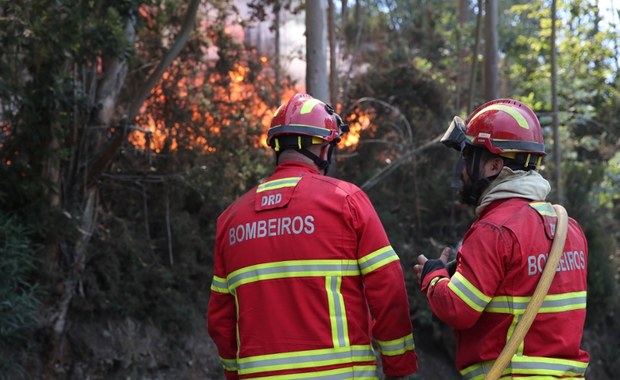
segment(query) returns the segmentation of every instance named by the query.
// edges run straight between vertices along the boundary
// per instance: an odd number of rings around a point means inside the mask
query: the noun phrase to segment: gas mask
[[[465,122],[456,115],[444,135],[440,140],[441,143],[460,152],[460,156],[455,166],[451,187],[459,190],[460,199],[461,203],[474,206],[478,204],[480,196],[489,185],[494,178],[481,178],[480,173],[481,161],[484,155],[484,149],[475,147],[470,144],[466,133],[466,127]],[[464,164],[469,179],[468,181],[462,180],[462,170]]]

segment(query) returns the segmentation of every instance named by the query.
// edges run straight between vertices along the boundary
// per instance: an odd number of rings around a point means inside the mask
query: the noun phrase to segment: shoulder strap
[[[542,304],[554,277],[564,248],[568,229],[567,214],[563,206],[557,204],[553,205],[557,215],[557,224],[555,236],[547,262],[533,295],[521,319],[518,323],[512,335],[498,357],[483,380],[494,380],[499,379],[503,371],[514,355],[518,347],[521,343],[534,320]]]

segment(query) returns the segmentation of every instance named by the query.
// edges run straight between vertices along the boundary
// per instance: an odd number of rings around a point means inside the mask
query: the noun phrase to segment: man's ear
[[[501,157],[497,156],[496,156],[486,162],[485,167],[486,172],[487,170],[487,177],[498,175],[500,173],[504,166],[504,161]]]

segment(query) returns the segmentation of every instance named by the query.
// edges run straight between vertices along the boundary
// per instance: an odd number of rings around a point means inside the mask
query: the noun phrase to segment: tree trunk
[[[480,42],[481,34],[482,14],[482,10],[483,0],[478,0],[478,11],[476,23],[475,34],[475,42],[474,47],[472,53],[472,62],[470,74],[469,87],[469,92],[467,112],[473,111],[475,99],[476,78],[478,61],[478,54]]]
[[[326,102],[329,96],[328,85],[327,67],[326,44],[326,9],[324,0],[318,0],[314,1],[307,1],[305,6],[306,16],[306,92],[316,98]]]
[[[551,15],[552,19],[551,40],[551,86],[552,120],[553,139],[554,143],[553,147],[555,168],[555,184],[558,203],[562,204],[564,200],[564,194],[561,178],[562,178],[561,161],[561,145],[559,133],[558,108],[557,97],[557,72],[556,49],[556,16],[557,1],[553,0],[552,3]]]
[[[485,56],[484,61],[485,73],[484,77],[485,85],[484,95],[486,100],[491,100],[499,97],[499,85],[498,62],[498,32],[497,28],[498,22],[498,14],[497,1],[493,0],[486,0],[485,5]]]
[[[350,63],[346,75],[344,82],[342,85],[342,96],[341,100],[344,105],[348,102],[348,94],[354,65],[356,64],[356,54],[359,50],[363,30],[361,13],[362,11],[360,0],[356,0],[354,7],[354,14],[353,16],[356,28],[355,27],[356,33],[354,45],[347,48],[347,52],[346,54]],[[343,8],[343,19],[345,19],[345,14],[348,14],[348,9],[346,12]],[[343,1],[343,7],[346,5]]]
[[[459,19],[456,36],[457,40],[457,45],[458,57],[457,62],[456,85],[456,90],[455,109],[458,114],[461,108],[462,74],[462,69],[465,65],[464,64],[464,52],[462,44],[462,35],[465,28],[466,20],[467,0],[458,0],[459,6]]]
[[[280,46],[281,42],[280,28],[281,24],[281,8],[280,1],[276,0],[274,4],[275,21],[274,22],[275,38],[274,36],[275,51],[274,55],[275,87],[275,93],[276,105],[278,105],[282,102],[281,79],[281,60],[280,62],[281,48]]]
[[[200,0],[192,0],[188,7],[185,19],[176,41],[133,99],[133,103],[128,108],[127,115],[117,115],[119,95],[124,85],[129,64],[123,55],[109,59],[104,58],[103,74],[92,99],[92,109],[97,110],[90,122],[91,126],[104,126],[117,132],[106,142],[107,132],[98,134],[87,143],[80,145],[87,152],[77,150],[71,153],[77,158],[81,158],[93,163],[89,167],[86,162],[78,163],[77,167],[86,167],[87,173],[75,174],[72,165],[61,173],[67,191],[62,191],[61,207],[65,210],[80,208],[78,231],[80,235],[76,242],[62,241],[55,243],[61,249],[47,249],[48,252],[61,252],[58,258],[60,279],[58,301],[51,306],[44,323],[49,332],[49,349],[45,372],[47,378],[55,378],[61,375],[54,370],[64,356],[65,336],[68,323],[68,313],[73,297],[79,289],[82,274],[85,268],[88,246],[96,226],[99,192],[96,179],[109,164],[125,136],[124,129],[127,124],[135,119],[142,105],[167,68],[176,57],[187,40],[192,29]],[[127,20],[125,31],[126,38],[130,43],[135,41],[135,18],[131,17]],[[51,177],[55,176],[55,166],[51,165],[48,170]],[[95,157],[89,157],[90,152],[100,153]],[[52,197],[52,202],[58,202]],[[51,144],[57,143],[52,139]]]
[[[338,102],[338,77],[336,61],[337,59],[336,33],[335,22],[335,9],[334,0],[328,0],[328,27],[329,49],[329,67],[330,65],[329,74],[329,98],[328,100],[335,108]]]

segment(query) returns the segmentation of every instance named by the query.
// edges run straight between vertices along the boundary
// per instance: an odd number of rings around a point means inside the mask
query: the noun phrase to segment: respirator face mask
[[[468,139],[466,133],[466,127],[465,122],[456,115],[444,135],[439,141],[448,147],[457,150],[460,154],[455,166],[451,184],[452,188],[459,189],[460,201],[464,204],[476,206],[479,198],[482,193],[490,184],[490,180],[486,178],[480,178],[479,172],[480,168],[480,164],[483,154],[483,150],[475,147],[468,143]],[[466,170],[469,178],[466,182],[462,177],[462,171],[463,165],[466,165]]]

